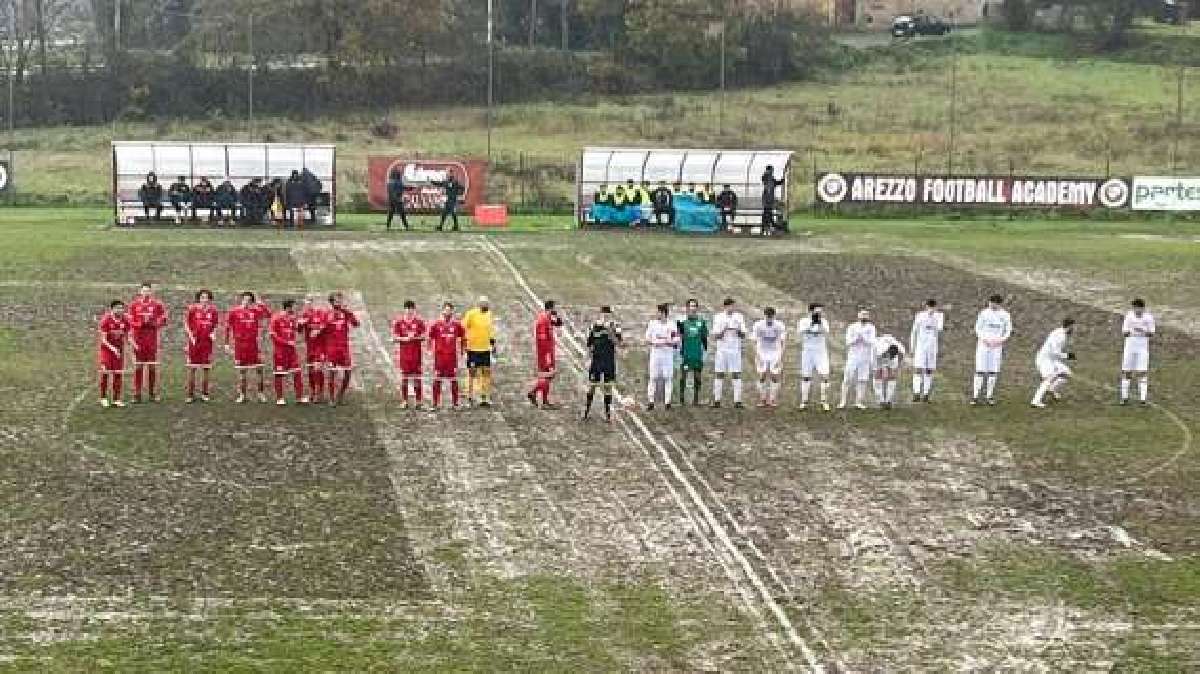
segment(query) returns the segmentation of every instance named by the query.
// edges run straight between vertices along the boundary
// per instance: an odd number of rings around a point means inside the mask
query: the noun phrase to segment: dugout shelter
[[[762,217],[762,176],[767,166],[773,166],[776,178],[785,181],[777,190],[776,212],[785,220],[788,213],[792,157],[792,151],[777,150],[662,149],[587,147],[582,150],[577,168],[576,193],[576,216],[579,227],[596,224],[592,215],[594,196],[602,186],[614,187],[632,180],[639,185],[646,182],[652,190],[661,180],[669,186],[679,184],[685,191],[688,185],[710,186],[714,194],[720,192],[727,183],[738,198],[738,208],[729,228],[735,232],[758,233]]]
[[[182,176],[192,188],[205,176],[215,187],[227,179],[239,190],[254,178],[261,178],[268,184],[276,178],[286,181],[293,171],[301,172],[308,171],[321,181],[321,192],[313,197],[316,225],[331,226],[335,225],[336,185],[336,146],[327,144],[162,142],[119,141],[112,143],[112,194],[115,223],[119,225],[131,225],[140,220],[143,214],[143,207],[139,197],[139,190],[149,172],[154,172],[165,188]],[[208,220],[207,209],[199,209],[197,216],[201,222]],[[174,215],[167,202],[164,207],[164,215]],[[306,211],[303,216],[307,221],[312,216]]]

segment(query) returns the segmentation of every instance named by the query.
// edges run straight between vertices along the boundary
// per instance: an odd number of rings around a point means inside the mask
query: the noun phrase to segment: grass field
[[[852,671],[1037,670],[1188,671],[1200,667],[1200,539],[1196,535],[1200,367],[1199,226],[1146,223],[804,221],[802,234],[771,240],[556,231],[557,219],[522,221],[520,232],[383,233],[376,218],[351,217],[338,232],[113,230],[102,211],[21,209],[0,213],[6,248],[0,260],[0,541],[0,668],[44,671],[785,671],[818,665]],[[824,300],[837,329],[860,302],[872,307],[882,330],[905,336],[912,310],[930,294],[951,305],[935,404],[849,414],[796,411],[795,344],[789,346],[782,405],[777,411],[694,408],[620,414],[615,425],[575,420],[583,378],[569,342],[560,347],[559,411],[537,411],[522,400],[533,366],[529,330],[537,298],[558,298],[575,334],[601,302],[614,305],[632,340],[621,356],[621,384],[639,398],[645,387],[642,330],[655,302],[698,297],[709,309],[727,294],[739,298],[750,317],[771,303],[791,326],[809,300]],[[176,317],[195,286],[214,287],[222,304],[248,286],[274,300],[342,288],[365,321],[354,337],[358,383],[347,406],[310,408],[231,404],[229,363],[219,364],[214,403],[184,405],[177,329],[168,334],[167,402],[117,411],[95,406],[91,329],[102,304],[147,278],[158,281]],[[462,305],[488,293],[500,319],[499,407],[439,413],[402,411],[395,403],[386,324],[407,297],[429,312],[446,298]],[[975,309],[991,291],[1008,296],[1017,328],[995,409],[966,407]],[[1133,295],[1144,295],[1160,317],[1150,409],[1113,406],[1120,312]],[[1054,409],[1032,411],[1033,352],[1052,325],[1069,313],[1079,319],[1077,380]]]
[[[1160,174],[1188,168],[1200,157],[1195,127],[1200,101],[1194,73],[1185,74],[1182,126],[1176,130],[1177,76],[1171,53],[1200,53],[1191,35],[1174,36],[1180,46],[1160,40],[1130,55],[1142,62],[1091,57],[1070,50],[1059,40],[1026,36],[1013,38],[987,30],[959,40],[962,54],[954,58],[947,42],[890,47],[850,71],[818,81],[729,92],[723,126],[718,121],[719,99],[715,92],[587,99],[534,104],[503,104],[498,108],[494,138],[493,198],[515,202],[537,182],[548,194],[569,195],[567,174],[584,145],[695,147],[780,147],[801,152],[796,169],[806,185],[814,161],[820,169],[908,171],[916,168],[970,172]],[[366,189],[366,156],[377,152],[483,156],[485,152],[484,111],[463,107],[444,109],[396,109],[310,120],[259,119],[259,140],[329,142],[338,144],[339,191],[345,205]],[[109,188],[109,142],[113,139],[246,140],[245,119],[139,123],[128,120],[100,127],[17,130],[17,187],[23,198],[41,202],[105,203]],[[951,70],[955,73],[956,120],[953,161],[949,161]],[[388,116],[401,132],[394,139],[372,136],[371,126]],[[532,155],[523,173],[518,153]]]

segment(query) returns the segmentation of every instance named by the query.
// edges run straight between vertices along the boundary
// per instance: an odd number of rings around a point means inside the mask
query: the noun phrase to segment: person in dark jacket
[[[737,196],[729,184],[725,184],[722,191],[716,196],[716,204],[719,210],[721,218],[721,223],[723,228],[728,228],[736,216],[737,208]]]
[[[176,224],[180,223],[186,211],[192,200],[192,190],[186,181],[184,176],[179,176],[177,181],[171,184],[168,191],[168,198],[176,214],[175,217]]]
[[[316,209],[323,193],[323,184],[321,180],[307,168],[303,168],[300,173],[300,177],[307,191],[306,203],[308,212],[310,217],[310,223],[315,225],[317,221]]]
[[[662,216],[666,216],[668,227],[673,226],[674,222],[674,210],[673,201],[674,197],[671,189],[667,187],[665,181],[660,181],[658,186],[652,194],[653,211],[656,225],[663,225]]]
[[[776,220],[777,188],[784,184],[784,179],[775,179],[773,166],[768,165],[761,178],[763,189],[761,202],[762,208],[762,233],[767,236],[776,228]]]
[[[243,223],[248,224],[262,224],[265,212],[265,192],[261,178],[255,178],[241,188],[239,196],[242,207]]]
[[[151,211],[154,211],[153,219],[157,221],[161,219],[161,215],[163,198],[163,189],[154,172],[147,173],[146,182],[139,188],[138,195],[144,209],[145,217],[148,221],[151,217]]]
[[[238,192],[230,180],[227,177],[217,188],[215,192],[214,209],[213,217],[219,221],[230,225],[233,220],[237,218]]]
[[[304,183],[298,171],[293,171],[284,188],[284,203],[287,210],[288,219],[292,221],[294,227],[298,230],[303,228],[304,210],[309,206],[309,197],[308,188]]]
[[[453,230],[458,232],[459,228],[457,217],[458,202],[464,191],[464,187],[451,173],[445,181],[434,181],[433,184],[444,189],[445,197],[445,202],[437,230],[442,231],[447,217],[451,218],[453,222]]]
[[[397,167],[391,170],[387,184],[387,191],[389,207],[386,223],[386,227],[389,231],[395,214],[399,214],[402,223],[405,230],[409,230],[410,226],[407,218],[405,205],[403,200],[404,192],[404,184],[402,171]]]
[[[191,218],[193,221],[198,219],[197,214],[198,209],[207,209],[209,212],[209,220],[213,219],[214,188],[206,176],[201,179],[192,190],[192,199]]]

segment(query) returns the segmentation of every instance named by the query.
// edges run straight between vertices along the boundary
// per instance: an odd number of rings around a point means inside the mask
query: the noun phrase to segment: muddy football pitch
[[[1117,275],[1084,258],[998,260],[959,229],[919,244],[885,230],[847,235],[833,228],[777,239],[702,239],[603,232],[425,234],[121,231],[69,221],[12,224],[14,242],[0,270],[0,668],[45,671],[703,671],[1186,670],[1200,667],[1200,557],[1196,386],[1200,337],[1185,295],[1156,303],[1152,278]],[[582,332],[599,305],[612,305],[630,338],[618,364],[622,394],[644,401],[646,352],[640,336],[657,303],[697,298],[708,312],[730,295],[752,319],[772,305],[792,330],[810,301],[824,302],[837,336],[860,304],[870,307],[881,330],[907,341],[912,313],[931,296],[948,310],[934,402],[910,405],[906,370],[895,410],[799,411],[797,344],[789,340],[779,409],[625,406],[612,424],[578,419],[585,383]],[[223,306],[247,288],[274,302],[342,289],[364,324],[354,335],[355,385],[344,407],[232,404],[232,367],[219,360],[212,403],[185,405],[179,321],[168,330],[164,403],[105,411],[96,404],[92,326],[107,300],[130,297],[141,280],[154,280],[177,320],[195,288],[210,286]],[[496,407],[456,411],[402,410],[397,403],[388,323],[408,298],[431,316],[444,300],[464,307],[487,294],[499,321]],[[1115,406],[1120,320],[1127,299],[1143,294],[1160,317],[1149,408]],[[968,407],[975,312],[992,292],[1006,296],[1016,325],[995,407]],[[1030,410],[1034,353],[1048,331],[1066,315],[1077,319],[1078,377],[1050,410]],[[542,299],[556,299],[568,320],[559,346],[558,410],[537,410],[523,399],[534,369],[530,324]],[[1112,236],[1105,265],[1133,268],[1138,249]],[[1192,282],[1200,254],[1165,241],[1191,268],[1172,283]],[[837,395],[843,353],[835,338],[832,394]],[[1072,234],[1092,249],[1105,243],[1092,234]]]

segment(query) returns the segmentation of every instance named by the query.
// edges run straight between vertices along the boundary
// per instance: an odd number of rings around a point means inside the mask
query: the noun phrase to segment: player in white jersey
[[[874,354],[874,345],[876,338],[876,329],[870,318],[870,312],[861,309],[858,313],[858,320],[848,325],[845,335],[846,351],[846,360],[841,391],[841,399],[837,409],[846,409],[851,383],[855,385],[856,399],[855,408],[866,409],[866,400],[867,384],[871,377]]]
[[[1124,336],[1124,344],[1122,357],[1120,391],[1120,404],[1127,405],[1129,401],[1131,382],[1134,373],[1138,378],[1139,401],[1143,405],[1148,405],[1149,344],[1156,330],[1154,317],[1146,310],[1146,302],[1140,298],[1132,300],[1131,309],[1126,315],[1123,322],[1122,332]]]
[[[1004,347],[1012,332],[1012,322],[1009,313],[1002,307],[1003,299],[998,293],[989,297],[988,306],[978,314],[975,326],[975,332],[978,339],[976,353],[975,371],[971,404],[978,405],[986,386],[986,398],[989,405],[995,405],[995,390],[1002,363]]]
[[[1045,408],[1044,397],[1048,393],[1057,399],[1059,390],[1065,385],[1072,373],[1066,362],[1075,358],[1068,346],[1075,320],[1067,317],[1062,323],[1061,327],[1054,329],[1048,336],[1036,356],[1035,363],[1041,378],[1041,382],[1031,402],[1034,408]]]
[[[742,340],[748,335],[744,316],[736,310],[736,303],[731,297],[723,300],[723,310],[714,316],[711,333],[716,341],[714,364],[715,377],[713,383],[713,407],[720,407],[724,381],[727,375],[732,381],[733,399],[735,408],[742,408],[742,382],[741,378],[742,364]]]
[[[874,377],[876,398],[881,408],[890,409],[895,402],[898,381],[903,361],[907,354],[904,345],[892,335],[885,333],[877,338],[874,343]]]
[[[764,318],[755,322],[751,329],[751,336],[755,345],[756,367],[759,377],[758,387],[759,395],[758,406],[777,407],[784,348],[786,341],[786,328],[784,323],[776,318],[776,310],[772,307],[767,307],[763,310]]]
[[[913,402],[929,402],[933,384],[933,378],[937,365],[940,336],[944,329],[945,319],[943,312],[938,309],[937,299],[928,299],[925,304],[925,309],[915,315],[910,336],[910,349],[913,356],[913,378],[912,382]]]
[[[830,332],[829,322],[823,318],[823,304],[813,303],[808,306],[809,315],[797,323],[797,329],[802,344],[801,365],[801,395],[800,410],[806,409],[810,396],[812,380],[815,375],[820,377],[820,390],[821,404],[824,411],[829,411],[828,396],[830,368],[827,343]]]
[[[671,409],[673,371],[675,354],[679,344],[679,336],[677,323],[669,319],[670,305],[661,303],[657,308],[657,316],[648,323],[645,336],[649,349],[649,360],[647,393],[648,399],[647,410],[653,410],[655,404],[657,391],[661,385],[663,392],[663,401],[667,409]]]

